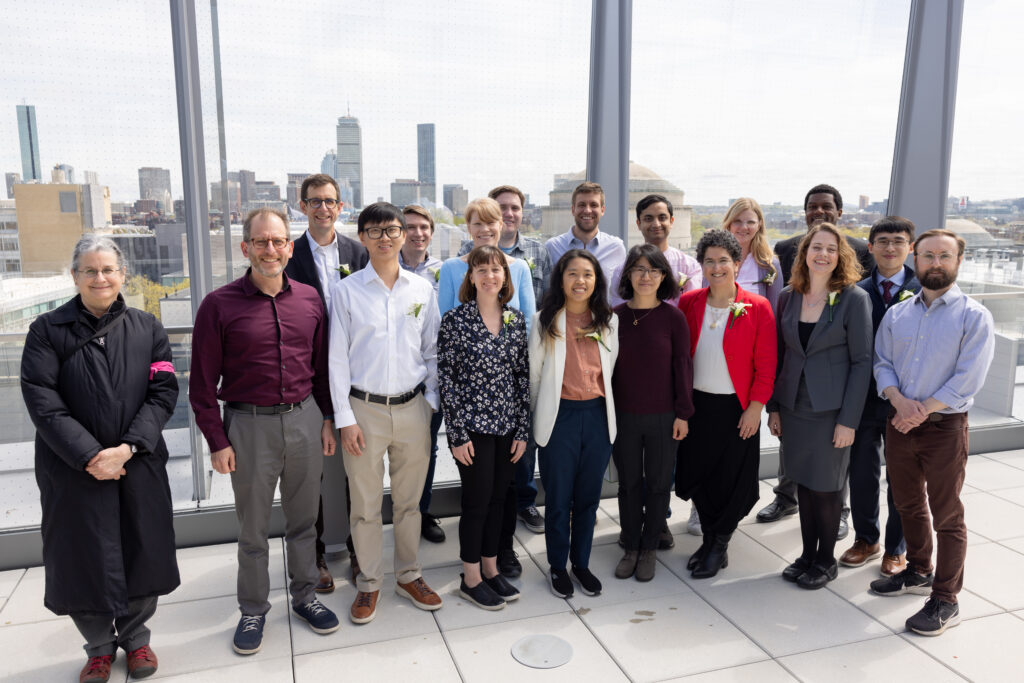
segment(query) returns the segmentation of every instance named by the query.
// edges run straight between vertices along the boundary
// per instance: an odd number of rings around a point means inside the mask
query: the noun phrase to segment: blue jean
[[[596,512],[600,499],[603,476],[610,458],[612,445],[608,437],[607,417],[604,398],[585,401],[561,400],[555,424],[547,444],[539,449],[540,469],[546,492],[545,539],[549,565],[552,569],[564,570],[568,560],[576,567],[587,569],[591,552]]]
[[[854,442],[851,448],[849,468],[849,481],[851,516],[856,538],[872,545],[878,543],[880,538],[880,488],[881,466],[883,459],[882,442],[885,429],[885,420],[865,418],[857,429]],[[885,527],[884,547],[886,554],[897,555],[906,552],[906,548],[901,519],[893,501],[891,485],[887,492],[888,516]]]
[[[429,464],[423,490],[419,504],[420,513],[423,514],[428,512],[432,497],[432,490],[437,454],[438,450],[437,445],[438,433],[442,422],[443,414],[440,410],[433,413],[430,425],[430,453]]]

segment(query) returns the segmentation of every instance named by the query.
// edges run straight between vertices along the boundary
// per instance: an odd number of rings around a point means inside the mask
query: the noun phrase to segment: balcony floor
[[[516,544],[525,572],[517,582],[524,596],[500,612],[485,612],[458,598],[457,518],[443,520],[448,540],[442,545],[421,544],[425,580],[446,600],[438,612],[421,612],[393,594],[394,575],[388,574],[376,620],[364,626],[351,625],[346,615],[354,595],[344,554],[330,562],[339,588],[322,601],[340,614],[343,628],[328,636],[316,635],[288,609],[282,540],[271,540],[271,600],[262,653],[248,657],[237,656],[229,646],[238,615],[234,597],[235,548],[234,544],[180,550],[178,557],[184,584],[164,600],[150,625],[161,668],[154,677],[170,680],[272,682],[333,680],[342,670],[347,680],[511,681],[534,680],[732,681],[991,680],[1007,680],[1018,677],[1024,637],[1024,459],[1024,450],[971,456],[964,491],[969,541],[961,625],[934,639],[905,632],[903,622],[924,603],[920,595],[884,599],[867,592],[869,582],[878,576],[878,561],[857,569],[840,568],[840,578],[821,591],[804,591],[780,579],[779,572],[798,555],[800,540],[797,516],[766,526],[748,516],[730,547],[730,566],[712,580],[692,580],[684,563],[700,542],[685,532],[689,504],[674,498],[671,524],[677,547],[659,554],[658,574],[650,583],[616,580],[611,574],[621,553],[615,542],[619,531],[616,500],[602,500],[591,566],[605,584],[602,596],[558,600],[547,589],[544,538],[519,527]],[[51,615],[42,605],[42,568],[0,572],[0,681],[72,681],[84,662],[79,637],[69,618]],[[521,636],[539,633],[555,634],[572,644],[573,657],[565,666],[550,670],[527,669],[512,658],[509,649]],[[111,681],[127,680],[123,656],[115,664]],[[771,499],[771,482],[765,481],[759,507]],[[839,543],[837,554],[851,545],[853,536]]]

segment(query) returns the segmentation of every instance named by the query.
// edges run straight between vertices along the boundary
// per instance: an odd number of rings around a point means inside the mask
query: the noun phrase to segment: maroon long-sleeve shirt
[[[230,446],[217,400],[243,402],[263,406],[303,401],[311,392],[324,416],[333,416],[327,371],[327,323],[322,301],[314,288],[284,277],[284,287],[274,298],[264,294],[251,282],[248,274],[210,293],[200,305],[193,331],[189,397],[197,422],[212,452]]]

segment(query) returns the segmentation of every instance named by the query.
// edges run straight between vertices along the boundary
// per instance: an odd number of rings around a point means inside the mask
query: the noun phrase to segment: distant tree
[[[159,318],[160,314],[159,300],[189,287],[189,280],[186,279],[175,285],[168,286],[157,284],[143,275],[129,275],[124,287],[125,296],[142,295],[144,303],[143,310]]]

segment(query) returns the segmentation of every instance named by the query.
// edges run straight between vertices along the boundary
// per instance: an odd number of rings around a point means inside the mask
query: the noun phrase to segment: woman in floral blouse
[[[459,527],[460,553],[464,570],[459,594],[484,609],[497,610],[519,597],[519,591],[505,580],[496,567],[504,500],[514,472],[514,465],[524,454],[529,428],[529,372],[525,319],[522,313],[508,305],[513,287],[506,256],[495,246],[478,246],[466,256],[468,268],[458,294],[462,304],[443,315],[438,338],[438,370],[442,408],[450,448],[456,460],[462,484],[462,514]]]

